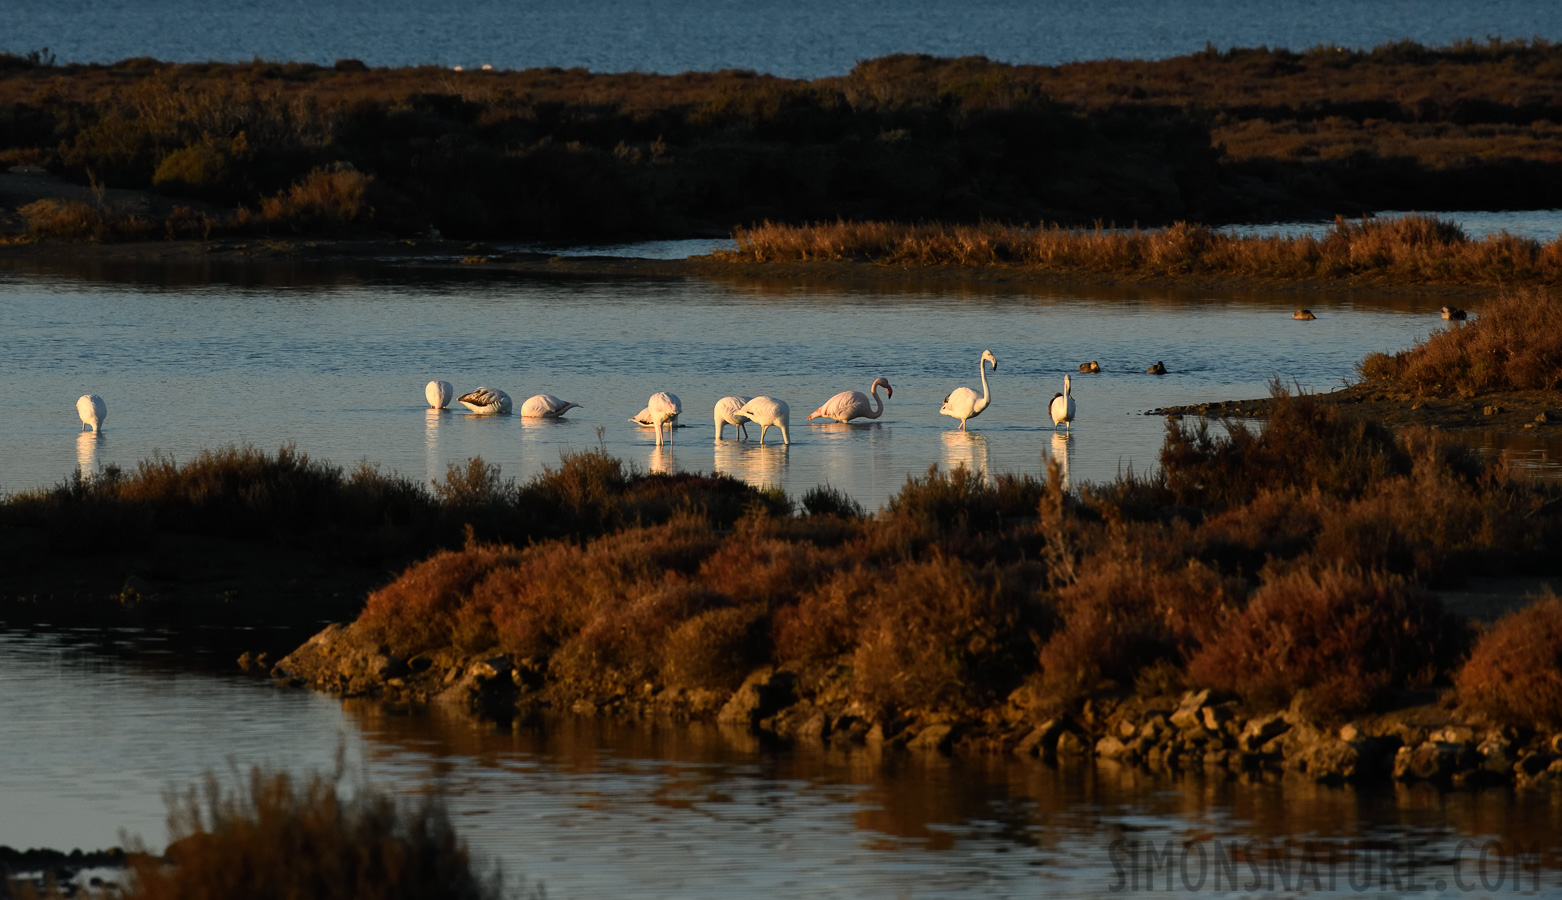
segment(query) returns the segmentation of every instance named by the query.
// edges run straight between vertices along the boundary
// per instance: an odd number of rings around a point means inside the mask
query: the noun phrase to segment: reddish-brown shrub
[[[683,621],[668,634],[662,653],[662,673],[668,684],[731,690],[738,687],[750,671],[770,656],[770,649],[766,644],[769,615],[764,603],[710,609]]]
[[[520,552],[509,546],[473,544],[461,550],[439,552],[406,570],[397,580],[370,595],[359,620],[370,637],[388,646],[396,655],[409,656],[423,650],[441,647],[456,641],[461,609],[478,583],[499,567],[516,565],[520,558]],[[462,624],[461,630],[469,640],[476,624],[469,617]]]
[[[1552,390],[1562,387],[1562,296],[1553,288],[1508,289],[1484,304],[1472,321],[1453,322],[1413,348],[1392,355],[1372,354],[1358,368],[1364,378],[1415,392],[1472,394],[1495,391],[1526,390]]]
[[[1466,706],[1505,723],[1553,728],[1562,726],[1562,599],[1549,589],[1533,605],[1503,617],[1476,641],[1470,657],[1457,674],[1455,683],[1461,700]]]
[[[1437,600],[1399,577],[1332,566],[1315,570],[1297,569],[1268,577],[1245,609],[1227,618],[1188,664],[1190,677],[1198,684],[1236,693],[1260,704],[1285,704],[1301,689],[1308,689],[1308,712],[1318,715],[1344,715],[1365,710],[1389,688],[1403,687],[1433,671],[1451,637]]]
[[[1034,600],[1001,580],[995,571],[938,555],[924,562],[904,562],[885,574],[864,611],[853,660],[855,687],[864,699],[887,709],[940,708],[970,708],[1007,694],[1033,666],[1028,628]]]
[[[1206,640],[1212,625],[1229,606],[1241,598],[1241,589],[1198,560],[1175,560],[1163,551],[1150,559],[1138,553],[1137,540],[1085,558],[1077,567],[1078,579],[1056,592],[1061,624],[1040,649],[1041,683],[1046,692],[1063,699],[1077,698],[1095,689],[1105,679],[1120,685],[1130,685],[1143,667],[1164,660],[1180,665]],[[1144,542],[1153,548],[1153,538]]]

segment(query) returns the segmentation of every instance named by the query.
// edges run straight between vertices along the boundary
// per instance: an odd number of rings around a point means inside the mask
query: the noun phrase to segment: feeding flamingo
[[[734,426],[737,439],[746,439],[746,423],[750,420],[738,412],[752,398],[741,396],[727,396],[717,402],[714,408],[714,421],[716,433],[716,440],[721,440],[723,436],[724,426],[730,424]]]
[[[501,390],[482,386],[456,399],[473,412],[482,415],[509,415],[512,410],[512,400],[508,394]]]
[[[574,408],[582,408],[580,404],[569,401],[565,401],[551,394],[539,394],[530,398],[522,405],[521,412],[522,417],[541,418],[559,418],[568,410]]]
[[[760,444],[763,444],[765,435],[769,427],[775,426],[780,429],[784,444],[789,444],[789,405],[783,401],[766,396],[759,396],[751,399],[738,410],[738,414],[761,426]]]

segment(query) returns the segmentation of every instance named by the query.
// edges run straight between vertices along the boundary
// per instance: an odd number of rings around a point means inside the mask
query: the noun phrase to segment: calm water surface
[[[1055,457],[1073,482],[1106,480],[1155,465],[1166,422],[1141,412],[1166,404],[1261,396],[1273,376],[1313,391],[1337,388],[1368,351],[1406,347],[1440,325],[1434,300],[1310,300],[1317,321],[1291,321],[1297,297],[1222,297],[1149,291],[1035,293],[930,291],[845,292],[827,287],[696,281],[544,281],[498,277],[410,282],[403,276],[270,284],[203,282],[191,286],[0,274],[0,374],[12,406],[0,429],[0,492],[54,484],[78,466],[89,472],[165,454],[184,461],[203,449],[245,442],[270,450],[285,444],[344,466],[366,461],[421,480],[442,479],[449,465],[478,455],[521,479],[557,463],[562,452],[599,446],[644,471],[721,471],[798,496],[819,483],[839,487],[872,509],[931,465],[1040,474]],[[484,385],[506,389],[517,401],[545,391],[584,405],[561,421],[429,411],[421,396],[426,380],[451,380],[460,392]],[[792,444],[715,441],[710,409],[725,394],[766,394],[786,400],[793,409]],[[807,424],[805,415],[837,391],[864,388],[881,374],[896,388],[882,420],[864,424]],[[985,347],[1000,361],[989,381],[993,404],[962,433],[938,410],[943,397],[956,386],[980,387],[976,361]],[[658,450],[649,431],[628,421],[658,389],[678,393],[687,412],[671,446]],[[1078,410],[1072,435],[1054,434],[1045,408],[1067,374],[1094,358],[1104,373],[1073,378]],[[103,395],[110,410],[103,434],[81,433],[73,402],[86,391]],[[1520,447],[1526,462],[1544,467],[1555,461],[1545,444]],[[1158,359],[1171,373],[1160,378],[1143,372]]]
[[[0,846],[101,847],[138,834],[155,850],[165,843],[163,793],[214,771],[222,776],[257,763],[302,772],[331,770],[340,749],[357,780],[409,795],[437,784],[448,794],[457,827],[481,855],[565,898],[791,896],[915,898],[1120,896],[1113,842],[1240,844],[1311,843],[1339,854],[1336,888],[1298,894],[1424,896],[1438,879],[1494,884],[1469,896],[1549,896],[1562,889],[1555,863],[1557,798],[1548,792],[1441,792],[1420,785],[1369,791],[1324,788],[1303,782],[1154,777],[1105,765],[1062,771],[1021,760],[947,761],[892,754],[765,749],[744,734],[711,727],[639,725],[564,717],[497,728],[430,713],[399,715],[261,682],[197,673],[158,655],[156,634],[48,635],[0,631]],[[1519,879],[1492,854],[1484,871],[1478,853],[1486,845],[1541,854]],[[1369,868],[1389,849],[1419,861],[1396,882]],[[1265,887],[1221,896],[1290,896],[1293,891]],[[136,663],[108,650],[134,647]],[[1349,871],[1369,887],[1350,890]]]
[[[61,61],[113,61],[142,55],[177,61],[299,60],[326,64],[350,56],[374,65],[428,64],[501,67],[581,66],[598,71],[674,72],[742,68],[795,77],[841,74],[857,61],[900,51],[950,56],[980,54],[1001,61],[1048,64],[1096,58],[1161,58],[1199,51],[1209,42],[1219,47],[1264,45],[1300,49],[1321,45],[1364,47],[1404,39],[1439,45],[1465,38],[1562,38],[1562,5],[1534,0],[1125,0],[1082,2],[1054,0],[472,0],[438,3],[398,0],[7,0],[0,49],[23,52],[49,46]]]

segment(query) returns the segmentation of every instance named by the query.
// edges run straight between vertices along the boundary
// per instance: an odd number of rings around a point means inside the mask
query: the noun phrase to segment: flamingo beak
[[[886,382],[885,386],[887,397],[892,398],[893,396],[893,388]]]

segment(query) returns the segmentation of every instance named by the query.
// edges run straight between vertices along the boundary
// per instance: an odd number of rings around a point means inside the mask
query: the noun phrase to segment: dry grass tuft
[[[269,900],[280,897],[441,898],[480,900],[504,896],[498,877],[483,878],[474,872],[466,845],[456,834],[437,796],[427,795],[412,805],[365,787],[345,798],[334,780],[318,776],[299,782],[284,773],[268,773],[256,768],[243,786],[230,791],[209,776],[203,786],[170,798],[168,865],[149,855],[132,856],[130,883],[122,895],[131,900]]]

